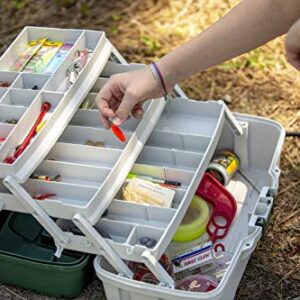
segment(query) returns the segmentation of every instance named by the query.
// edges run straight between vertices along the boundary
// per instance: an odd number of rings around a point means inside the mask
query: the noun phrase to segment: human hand
[[[161,97],[163,94],[163,89],[160,83],[155,78],[149,68],[143,68],[143,69],[135,71],[113,75],[100,91],[97,96],[96,101],[100,114],[100,120],[105,128],[109,129],[111,125],[110,119],[113,123],[113,124],[118,126],[124,123],[131,115],[136,118],[141,118],[144,112],[142,104],[145,100]]]
[[[286,52],[287,61],[292,65],[298,70],[300,71],[300,19],[299,18],[293,25],[288,32],[286,38],[285,46]]]

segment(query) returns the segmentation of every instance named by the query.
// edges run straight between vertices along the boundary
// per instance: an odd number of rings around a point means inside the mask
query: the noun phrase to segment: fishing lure
[[[113,124],[111,124],[111,129],[115,136],[122,142],[126,142],[126,137],[123,131],[117,126]]]

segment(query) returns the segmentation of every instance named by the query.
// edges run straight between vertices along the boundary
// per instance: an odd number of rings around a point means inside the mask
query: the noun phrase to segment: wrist
[[[166,86],[164,78],[158,66],[155,62],[152,62],[149,66],[149,68],[152,74],[156,81],[159,85],[160,86],[162,91],[163,91],[163,95],[166,101],[169,97],[169,91]]]
[[[164,79],[165,85],[168,92],[172,91],[177,82],[176,77],[176,72],[173,72],[169,66],[162,60],[160,60],[156,63]]]

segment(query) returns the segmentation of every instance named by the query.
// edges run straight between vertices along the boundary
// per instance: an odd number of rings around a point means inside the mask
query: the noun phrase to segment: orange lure
[[[126,142],[126,137],[122,130],[117,126],[113,124],[111,124],[111,127],[112,131],[118,139],[122,142]]]

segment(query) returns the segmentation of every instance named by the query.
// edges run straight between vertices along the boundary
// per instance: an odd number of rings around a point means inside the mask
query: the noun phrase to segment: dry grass
[[[34,25],[60,27],[103,29],[122,54],[131,62],[148,62],[161,56],[195,35],[218,19],[239,1],[235,0],[191,0],[181,1],[177,0],[113,1],[74,1],[70,0],[60,1],[26,1],[1,1],[1,11],[0,50],[3,51],[24,25]],[[300,82],[300,75],[285,63],[282,39],[278,39],[255,51],[195,76],[184,82],[182,86],[190,98],[203,99],[214,98],[212,99],[225,98],[232,110],[269,117],[281,122],[287,130],[300,130],[300,102],[299,98]],[[300,213],[299,209],[300,197],[300,140],[296,138],[287,138],[282,157],[281,169],[282,167],[281,188],[266,236],[250,260],[235,299],[242,300],[260,299],[264,300],[273,299],[292,299],[300,295]],[[2,285],[0,291],[0,299],[50,299],[33,293]],[[95,282],[77,299],[101,299],[103,295],[100,282]]]

